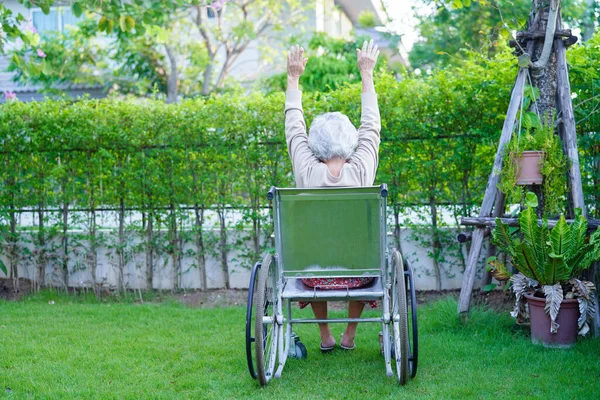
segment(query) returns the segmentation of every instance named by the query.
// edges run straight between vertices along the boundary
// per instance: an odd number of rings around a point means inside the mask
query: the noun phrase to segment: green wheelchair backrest
[[[288,189],[272,188],[269,192],[269,198],[273,199],[275,231],[275,246],[278,257],[277,261],[279,269],[285,278],[298,277],[322,277],[381,276],[385,267],[386,237],[386,205],[387,187],[383,185],[371,187],[334,188]]]

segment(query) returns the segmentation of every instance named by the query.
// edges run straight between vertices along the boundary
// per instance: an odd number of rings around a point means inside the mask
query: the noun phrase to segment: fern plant
[[[595,310],[594,286],[592,282],[582,281],[576,278],[595,261],[600,259],[600,227],[588,237],[587,232],[588,222],[578,209],[574,221],[569,225],[562,214],[555,227],[549,230],[548,219],[543,219],[540,226],[535,210],[538,205],[537,196],[529,191],[526,196],[526,209],[520,212],[519,217],[520,234],[513,232],[498,218],[492,233],[492,241],[510,257],[511,263],[520,272],[511,276],[512,288],[516,296],[515,310],[510,315],[521,320],[526,316],[525,306],[521,301],[523,294],[538,292],[546,297],[546,311],[551,317],[551,333],[557,333],[559,326],[556,321],[562,300],[566,298],[574,298],[578,300],[581,314],[579,321],[579,334],[584,335],[589,331],[588,321],[593,318]],[[507,274],[506,266],[495,260],[492,266],[497,270]]]

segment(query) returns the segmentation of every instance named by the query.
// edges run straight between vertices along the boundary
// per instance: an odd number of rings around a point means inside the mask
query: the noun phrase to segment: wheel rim
[[[395,251],[392,258],[394,264],[395,270],[394,289],[392,317],[394,337],[394,344],[396,365],[398,380],[401,385],[406,384],[408,373],[408,358],[409,354],[408,323],[407,319],[406,288],[404,277],[404,271],[402,262],[402,258],[399,252]]]
[[[405,273],[408,292],[411,295],[406,297],[409,303],[408,311],[410,311],[409,330],[409,367],[410,377],[413,378],[416,376],[418,363],[418,333],[416,293],[414,285],[414,279],[410,265],[406,265],[406,269]]]
[[[278,327],[275,318],[277,307],[276,278],[276,269],[271,255],[266,255],[263,261],[258,282],[258,289],[255,296],[255,348],[257,377],[261,385],[266,385],[273,376],[277,354]],[[272,322],[264,322],[262,317],[270,317]]]
[[[248,369],[250,374],[253,379],[257,379],[257,376],[253,360],[255,352],[255,325],[253,317],[255,313],[254,306],[254,295],[258,287],[258,282],[261,263],[256,263],[252,270],[249,286],[246,319],[246,350]]]

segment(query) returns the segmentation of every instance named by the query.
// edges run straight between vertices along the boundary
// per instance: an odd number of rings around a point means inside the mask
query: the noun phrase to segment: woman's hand
[[[308,60],[308,58],[304,58],[304,49],[298,45],[291,47],[288,53],[287,62],[288,84],[288,90],[294,89],[298,89],[298,82],[299,78],[304,71]]]
[[[378,46],[373,44],[374,42],[371,38],[370,42],[365,41],[363,45],[362,50],[357,48],[357,58],[358,67],[362,76],[368,75],[372,76],[379,54]]]

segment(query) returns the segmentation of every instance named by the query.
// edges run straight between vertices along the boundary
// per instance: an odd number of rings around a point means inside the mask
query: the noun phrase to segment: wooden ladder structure
[[[528,71],[532,64],[525,67],[521,67],[516,78],[494,161],[492,171],[489,177],[478,218],[463,218],[460,224],[476,226],[471,236],[471,245],[462,284],[458,305],[458,315],[464,317],[468,315],[472,293],[475,281],[477,267],[484,241],[494,223],[495,217],[502,217],[505,209],[505,195],[497,188],[502,167],[505,148],[511,139],[515,126],[517,116],[524,92]],[[566,48],[576,42],[577,38],[571,35],[570,30],[561,29],[560,10],[558,12],[552,50],[555,54],[557,61],[557,93],[555,106],[559,120],[558,129],[569,164],[568,178],[569,184],[569,214],[576,208],[581,208],[583,216],[587,216],[584,201],[578,152],[576,130],[566,58]],[[518,37],[525,38],[527,54],[532,54],[535,38],[543,37],[543,32],[535,31],[532,14],[528,32],[519,32]],[[595,318],[592,325],[596,337],[600,336],[600,313],[597,296]],[[495,247],[490,245],[488,249],[488,256],[495,254]],[[589,226],[598,226],[600,221],[590,219]],[[511,46],[517,46],[516,41],[512,41]],[[548,221],[551,225],[555,221]]]

